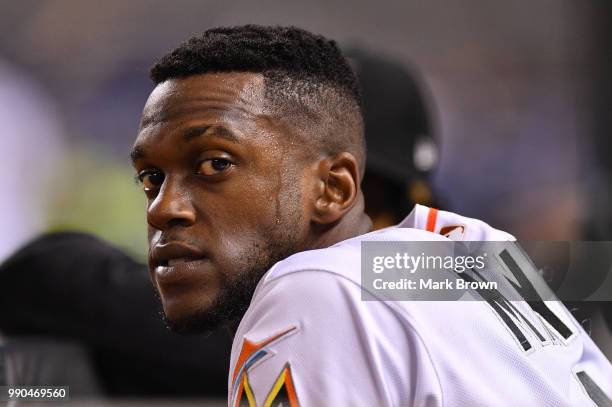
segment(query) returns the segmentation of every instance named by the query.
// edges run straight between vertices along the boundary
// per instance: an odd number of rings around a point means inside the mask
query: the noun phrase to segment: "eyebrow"
[[[139,147],[135,147],[131,150],[130,155],[130,157],[133,165],[134,164],[135,164],[137,160],[144,158],[145,154],[143,150]]]
[[[183,135],[183,141],[188,142],[205,135],[215,136],[229,141],[235,143],[242,143],[241,139],[226,127],[218,125],[204,125],[202,126],[198,126],[192,127],[186,130]],[[137,160],[145,158],[146,155],[144,150],[139,146],[135,146],[130,153],[130,157],[133,165]]]
[[[196,126],[189,129],[183,134],[183,139],[186,141],[190,141],[201,136],[206,135],[213,135],[220,138],[236,143],[241,143],[240,138],[235,135],[232,131],[225,127],[220,125],[206,125],[202,126]]]

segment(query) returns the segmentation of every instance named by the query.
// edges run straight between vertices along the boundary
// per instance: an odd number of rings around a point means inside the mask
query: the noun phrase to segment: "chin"
[[[233,284],[222,281],[216,285],[209,284],[203,285],[187,284],[165,285],[157,283],[156,288],[162,304],[165,316],[166,324],[172,331],[183,334],[187,334],[208,332],[223,324],[232,324],[240,320],[248,308],[254,290],[261,275],[257,273],[256,278],[238,278]]]
[[[173,332],[181,334],[196,334],[207,333],[222,325],[224,321],[223,317],[213,310],[196,309],[178,311],[171,307],[164,307],[164,317],[167,327]]]
[[[166,325],[171,331],[182,334],[193,334],[209,332],[221,325],[224,321],[223,315],[224,313],[210,296],[210,293],[196,292],[198,293],[184,294],[177,296],[167,296],[161,295],[161,299]]]

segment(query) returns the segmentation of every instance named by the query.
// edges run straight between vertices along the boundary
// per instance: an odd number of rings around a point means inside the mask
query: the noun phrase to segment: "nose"
[[[166,178],[157,195],[147,210],[147,222],[156,229],[163,230],[176,226],[189,226],[194,224],[196,217],[196,213],[191,201],[190,195],[186,188],[182,187],[179,183],[169,178]]]

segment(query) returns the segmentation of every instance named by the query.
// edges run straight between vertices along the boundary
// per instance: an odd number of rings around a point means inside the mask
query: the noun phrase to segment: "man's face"
[[[220,73],[199,75],[163,82],[153,90],[144,108],[141,126],[132,154],[136,171],[143,185],[147,198],[147,210],[150,276],[159,294],[169,327],[181,332],[208,330],[224,320],[234,320],[241,317],[261,276],[276,262],[301,249],[308,232],[308,217],[304,191],[305,167],[288,147],[281,123],[266,111],[264,81],[261,75],[249,73]]]

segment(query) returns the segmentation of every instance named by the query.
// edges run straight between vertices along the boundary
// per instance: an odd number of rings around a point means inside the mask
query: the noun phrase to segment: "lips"
[[[159,245],[152,248],[150,254],[150,264],[154,270],[158,282],[164,284],[178,283],[192,278],[196,272],[201,270],[209,261],[203,252],[185,244],[172,242],[163,245]]]
[[[169,266],[170,263],[175,264],[187,262],[204,258],[205,254],[200,250],[189,245],[177,242],[172,242],[161,245],[157,245],[152,248],[150,252],[150,264],[155,267],[158,266]]]

